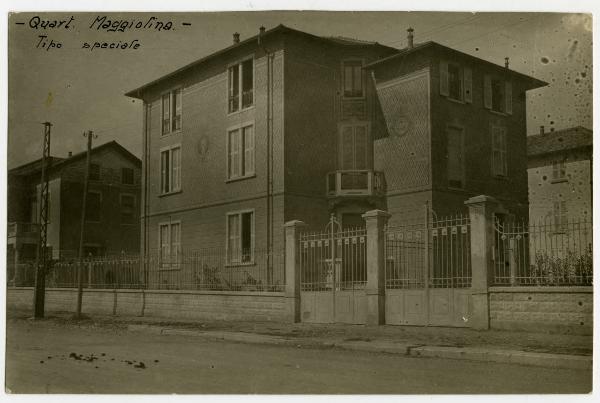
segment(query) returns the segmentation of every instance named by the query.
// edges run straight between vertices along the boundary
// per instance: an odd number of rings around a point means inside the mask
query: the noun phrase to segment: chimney
[[[541,135],[544,135],[545,133],[545,129],[543,125],[540,126],[540,130],[539,134]]]
[[[508,69],[509,67],[509,57],[505,57],[505,68]]]
[[[240,34],[237,32],[236,31],[233,35],[233,42],[234,44],[238,44],[240,41]]]
[[[69,151],[68,153],[68,157],[72,157],[72,151]]]
[[[407,38],[407,43],[408,41],[407,47],[408,49],[412,49],[414,47],[414,43],[413,38],[414,40],[414,34],[413,36],[414,29],[411,27],[410,26],[407,30],[408,33]]]

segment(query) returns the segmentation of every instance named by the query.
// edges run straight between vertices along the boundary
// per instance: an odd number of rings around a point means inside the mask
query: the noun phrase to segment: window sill
[[[506,117],[509,115],[506,112],[498,111],[492,109],[488,109],[489,112],[495,115],[502,116],[502,117]]]
[[[179,271],[181,270],[181,268],[180,264],[174,264],[174,266],[170,267],[159,267],[158,271],[161,272]]]
[[[163,134],[161,133],[160,139],[161,138],[167,138],[171,136],[177,135],[182,133],[183,131],[182,129],[178,129],[178,130]]]
[[[241,267],[256,266],[256,262],[254,261],[252,261],[250,262],[227,263],[223,266],[230,268],[237,267]]]
[[[240,181],[248,179],[255,178],[256,176],[255,172],[254,174],[238,177],[226,179],[225,183],[228,183]]]
[[[355,97],[342,95],[342,100],[345,101],[363,101],[367,98],[364,95]]]
[[[158,197],[164,197],[181,193],[182,192],[181,188],[180,190],[164,193],[159,194]]]
[[[444,97],[449,101],[454,103],[462,105],[466,105],[466,102],[464,100],[454,99],[449,96]]]
[[[496,174],[492,175],[493,179],[504,181],[508,182],[509,181],[509,177],[506,175],[505,175]]]
[[[560,178],[558,179],[553,179],[549,182],[553,184],[559,183],[563,183],[568,182],[568,178]]]
[[[465,188],[464,187],[460,187],[452,186],[448,185],[450,186],[447,186],[447,189],[451,191],[463,192],[467,192]]]
[[[255,108],[255,104],[252,105],[233,112],[228,112],[227,115],[228,117],[233,116],[234,116],[243,112],[249,111]]]

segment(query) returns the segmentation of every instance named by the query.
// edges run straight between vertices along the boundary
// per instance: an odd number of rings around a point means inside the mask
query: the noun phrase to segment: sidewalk
[[[158,334],[197,337],[234,342],[258,344],[291,345],[299,347],[324,348],[335,348],[422,357],[430,357],[513,363],[528,365],[582,369],[591,369],[593,336],[499,331],[478,331],[461,328],[393,326],[376,326],[329,324],[211,321],[194,322],[161,318],[95,315],[91,318],[74,322],[71,312],[47,313],[46,321],[59,325],[86,327],[111,327],[118,331],[140,331]],[[27,319],[31,312],[7,312],[8,321]]]

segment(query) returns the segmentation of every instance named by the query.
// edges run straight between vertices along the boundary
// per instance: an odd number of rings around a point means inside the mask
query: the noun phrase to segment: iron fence
[[[309,233],[301,234],[299,238],[299,252],[301,272],[301,291],[345,290],[364,289],[367,279],[366,248],[366,228],[354,228],[354,229],[338,230],[334,229],[323,233]]]
[[[553,219],[547,219],[532,223],[496,219],[495,224],[494,269],[494,285],[524,286],[565,286],[592,285],[593,277],[592,242],[592,220],[573,219],[567,222],[556,223]]]
[[[253,251],[251,261],[242,263],[229,263],[226,252],[220,249],[206,249],[197,251],[181,252],[167,257],[161,256],[159,252],[154,252],[144,256],[106,256],[85,258],[81,266],[78,259],[68,259],[49,262],[46,274],[46,287],[75,288],[78,284],[78,273],[81,267],[82,280],[84,288],[199,290],[226,291],[250,291],[283,292],[285,284],[284,250],[270,252],[258,250]],[[35,261],[9,266],[8,284],[12,286],[33,286],[35,275]]]
[[[420,222],[408,222],[386,228],[385,247],[386,255],[386,272],[385,283],[387,289],[436,288],[462,288],[471,286],[472,271],[471,267],[470,234],[470,222],[469,217],[461,214],[438,218],[433,212],[428,219]]]

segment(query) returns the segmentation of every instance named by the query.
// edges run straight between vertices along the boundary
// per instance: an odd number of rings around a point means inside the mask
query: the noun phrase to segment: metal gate
[[[342,323],[361,324],[366,323],[366,298],[364,290],[367,278],[366,247],[366,228],[358,228],[342,230],[341,226],[333,214],[323,233],[309,233],[301,234],[299,238],[299,250],[301,274],[301,315],[303,322],[320,323]]]
[[[386,261],[386,323],[402,325],[423,325],[465,327],[469,327],[469,305],[471,280],[470,225],[468,216],[458,215],[440,218],[428,211],[424,220],[386,228],[385,245]]]

